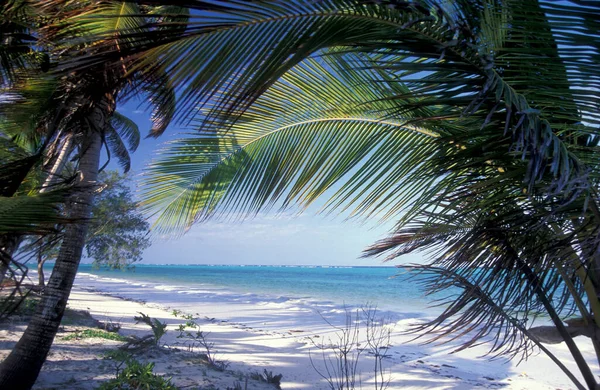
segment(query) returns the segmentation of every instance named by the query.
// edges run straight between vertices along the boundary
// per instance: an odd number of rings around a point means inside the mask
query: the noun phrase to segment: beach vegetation
[[[185,324],[180,324],[178,328],[179,334],[176,338],[183,339],[183,343],[189,352],[194,352],[195,348],[199,348],[204,352],[200,354],[201,360],[206,364],[215,370],[223,372],[229,367],[230,363],[227,361],[218,359],[216,356],[217,351],[214,348],[214,343],[208,340],[209,333],[202,331],[199,325],[195,320],[193,316],[188,314],[181,317],[186,319]]]
[[[108,318],[104,321],[99,321],[98,324],[98,328],[108,332],[119,332],[122,326],[121,322],[117,321],[113,321],[112,319]]]
[[[114,363],[115,376],[119,376],[118,375],[121,369],[125,364],[125,363],[130,360],[134,358],[130,353],[125,351],[121,349],[111,349],[104,354],[103,359],[110,361]]]
[[[233,387],[228,387],[227,390],[247,390],[248,386],[248,379],[247,377],[244,383],[244,386],[241,385],[243,384],[239,381],[234,382]]]
[[[365,351],[373,360],[373,390],[386,390],[391,379],[391,373],[384,367],[384,360],[389,357],[387,353],[391,346],[390,342],[393,329],[391,321],[378,316],[376,305],[366,304],[354,311],[346,308],[344,315],[344,323],[340,325],[322,317],[325,322],[335,331],[334,335],[326,338],[310,339],[313,345],[320,353],[320,364],[315,361],[311,352],[309,354],[311,365],[317,374],[325,380],[331,390],[348,390],[363,388],[363,384],[361,378],[363,373],[359,371],[359,362]]]
[[[97,390],[120,390],[131,389],[140,390],[144,389],[161,390],[179,390],[176,386],[171,383],[171,379],[157,374],[153,372],[155,364],[152,362],[146,363],[142,363],[128,356],[121,356],[121,360],[124,366],[117,374],[115,378],[103,383]]]
[[[136,324],[141,322],[147,325],[151,328],[153,334],[152,337],[152,341],[154,345],[158,346],[162,337],[167,333],[167,323],[161,321],[155,318],[153,318],[141,312],[137,312],[141,315],[139,316],[135,316],[134,319],[136,322]]]
[[[20,316],[26,318],[30,318],[34,314],[40,299],[38,295],[31,293],[21,297],[13,295],[12,296],[4,297],[0,302],[0,319],[5,320],[12,316]]]
[[[281,381],[284,375],[280,374],[273,374],[273,372],[266,369],[264,369],[262,373],[260,372],[251,373],[249,377],[252,379],[269,384],[273,384],[276,389],[281,389]],[[247,380],[246,383],[247,386]]]
[[[597,2],[461,0],[457,1],[371,2],[337,1],[320,3],[275,1],[259,5],[234,2],[197,21],[207,29],[189,38],[216,51],[182,59],[187,48],[166,44],[164,62],[189,83],[190,102],[203,102],[192,121],[199,133],[172,142],[148,169],[143,190],[145,207],[156,217],[156,230],[162,234],[181,234],[196,223],[215,218],[251,216],[272,209],[307,208],[321,197],[322,212],[340,212],[359,220],[396,220],[392,234],[366,249],[365,256],[381,256],[389,262],[411,253],[423,253],[427,263],[411,267],[415,274],[422,272],[426,291],[445,295],[443,314],[418,328],[424,340],[444,342],[463,334],[458,351],[488,340],[489,356],[525,358],[540,347],[579,388],[597,388],[597,379],[573,337],[583,333],[599,352],[598,326],[600,318],[598,251],[600,240],[599,156],[598,68]],[[579,371],[579,378],[539,342],[534,324],[538,312],[550,319],[557,340],[565,343]],[[571,315],[579,321],[564,322]]]
[[[128,341],[127,337],[121,335],[117,333],[104,331],[99,329],[85,329],[83,330],[77,331],[62,338],[65,341],[77,339],[94,338],[99,338],[108,340],[121,341]]]

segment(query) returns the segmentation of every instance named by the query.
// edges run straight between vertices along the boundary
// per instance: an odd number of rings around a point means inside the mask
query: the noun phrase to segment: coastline
[[[142,336],[150,333],[149,326],[135,323],[133,317],[142,312],[168,324],[168,332],[160,342],[168,347],[174,347],[182,341],[177,338],[177,327],[185,321],[179,316],[173,315],[173,310],[179,310],[192,316],[213,345],[213,351],[217,357],[230,363],[229,369],[241,376],[265,370],[283,376],[282,389],[328,389],[328,384],[316,371],[326,372],[323,355],[316,345],[336,340],[336,327],[343,327],[345,314],[334,308],[328,313],[308,312],[305,306],[292,307],[288,302],[266,302],[260,303],[219,301],[218,296],[206,301],[198,301],[193,307],[188,304],[177,307],[176,303],[169,305],[151,300],[140,291],[139,300],[125,295],[121,296],[108,285],[101,292],[85,286],[78,280],[78,285],[73,289],[68,306],[73,309],[89,311],[92,316],[101,321],[121,324],[121,334]],[[456,347],[456,343],[441,345],[423,345],[402,331],[419,319],[411,312],[394,320],[389,349],[383,361],[386,377],[389,381],[388,389],[469,389],[474,388],[541,389],[566,389],[574,387],[565,375],[543,354],[532,356],[520,365],[502,358],[491,361],[481,357],[488,351],[484,345],[454,354],[449,353]],[[358,367],[362,388],[372,388],[374,356],[364,353],[360,357]],[[63,368],[70,364],[66,361],[91,360],[90,365],[99,364],[102,359],[78,356],[85,350],[73,350],[70,354],[57,356]],[[168,357],[163,357],[157,363],[155,372],[164,375],[178,377]],[[185,384],[200,383],[207,378],[200,369],[194,369],[185,370]],[[570,368],[575,370],[564,343],[549,347]],[[40,377],[40,385],[57,382],[55,376],[65,376],[54,367],[50,371],[45,367]],[[220,389],[233,385],[234,376],[218,373],[210,376]],[[577,338],[590,360],[595,352],[586,347],[585,339]],[[106,375],[94,379],[108,379]]]

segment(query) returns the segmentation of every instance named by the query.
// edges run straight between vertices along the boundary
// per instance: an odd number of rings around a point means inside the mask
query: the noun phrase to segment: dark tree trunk
[[[37,255],[38,256],[37,261],[38,282],[39,287],[44,287],[45,285],[45,281],[44,272],[43,268],[44,262],[42,258],[41,250],[40,250]]]
[[[36,380],[49,351],[63,316],[81,257],[87,229],[87,222],[76,224],[67,224],[65,234],[56,263],[36,312],[22,337],[10,354],[0,365],[0,389],[23,390],[31,389]],[[70,207],[70,217],[79,220],[84,220],[89,217],[97,178],[102,141],[100,131],[103,127],[107,111],[107,106],[94,108],[92,122],[96,128],[87,137],[87,142],[83,145],[79,166],[80,177],[74,188],[74,194]]]

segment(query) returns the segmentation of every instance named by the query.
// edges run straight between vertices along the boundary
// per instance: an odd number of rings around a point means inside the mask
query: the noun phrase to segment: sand
[[[217,360],[228,361],[227,371],[221,372],[211,369],[198,358],[203,348],[193,344],[190,352],[191,341],[178,338],[177,328],[186,322],[181,313],[174,315],[175,306],[169,308],[120,298],[80,287],[73,289],[69,303],[71,309],[86,310],[98,321],[121,324],[120,334],[142,336],[150,334],[150,327],[141,323],[136,324],[133,318],[141,312],[168,324],[168,332],[161,340],[161,348],[137,356],[138,360],[155,362],[155,372],[172,378],[173,383],[183,388],[222,389],[233,388],[236,381],[243,385],[250,374],[265,371],[283,375],[281,388],[286,389],[329,389],[329,384],[316,370],[327,376],[326,362],[336,363],[327,349],[324,354],[317,347],[337,341],[339,332],[333,326],[343,328],[343,316],[326,318],[331,324],[315,313],[281,312],[276,304],[259,306],[243,304],[198,303],[197,308],[203,313],[188,313],[200,327],[212,345],[211,351]],[[549,358],[542,354],[534,356],[517,366],[515,362],[504,359],[489,360],[480,356],[488,350],[485,345],[454,354],[449,354],[457,345],[422,345],[403,332],[414,319],[404,318],[389,326],[391,331],[390,348],[385,351],[383,377],[389,389],[464,389],[487,388],[522,389],[567,389],[575,387]],[[66,324],[57,336],[49,357],[36,384],[36,389],[93,389],[102,381],[114,377],[114,362],[102,358],[107,350],[118,348],[121,342],[98,339],[64,340],[64,336],[83,328]],[[357,365],[356,388],[374,389],[374,357],[365,350],[360,356]],[[6,355],[24,328],[25,324],[14,323],[3,326],[0,332],[0,358]],[[571,369],[577,371],[563,342],[552,347],[553,352]],[[588,361],[593,361],[594,351],[585,338],[577,338]],[[272,385],[249,379],[248,389],[274,389]],[[366,346],[364,339],[361,346]]]

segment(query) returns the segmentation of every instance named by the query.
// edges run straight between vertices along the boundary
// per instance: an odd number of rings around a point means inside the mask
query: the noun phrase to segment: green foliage
[[[38,304],[40,300],[38,296],[29,294],[31,295],[25,297],[17,296],[11,296],[3,299],[0,303],[0,312],[4,315],[8,314],[21,316],[25,317],[29,317],[34,314]]]
[[[135,262],[141,260],[144,249],[150,246],[150,241],[147,236],[149,225],[138,210],[130,189],[130,184],[126,176],[122,175],[115,171],[101,172],[99,179],[103,189],[96,197],[92,211],[92,219],[90,223],[86,245],[86,252],[88,257],[94,259],[94,266],[122,269]]]
[[[149,316],[141,312],[137,312],[141,315],[139,316],[135,316],[136,323],[142,322],[150,326],[152,330],[154,339],[154,344],[159,345],[160,340],[167,332],[167,324]]]
[[[54,224],[68,222],[62,213],[60,209],[57,205],[65,201],[70,194],[69,190],[65,189],[60,190],[29,196],[25,195],[8,197],[0,197],[0,234],[44,234],[55,233],[57,229]]]
[[[117,333],[104,331],[105,330],[91,329],[83,329],[85,330],[75,332],[75,333],[63,337],[63,340],[69,340],[91,338],[100,338],[108,340],[123,341],[127,341],[127,338]]]
[[[117,374],[116,378],[110,380],[102,384],[97,390],[178,390],[178,388],[172,384],[170,379],[154,374],[153,370],[155,364],[152,362],[143,364],[129,357],[122,356],[117,357],[124,360],[125,366],[122,371]]]
[[[113,349],[115,350],[111,350],[107,351],[104,355],[104,358],[107,359],[113,360],[119,362],[126,362],[132,359],[132,358],[131,354],[119,349]]]

